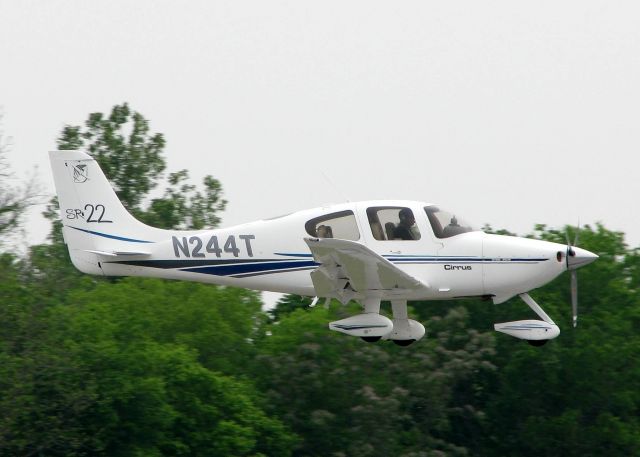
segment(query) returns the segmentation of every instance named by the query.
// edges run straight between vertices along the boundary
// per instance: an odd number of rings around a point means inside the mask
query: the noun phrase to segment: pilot
[[[412,240],[417,239],[414,232],[415,228],[415,218],[412,212],[409,208],[404,208],[399,211],[398,215],[399,219],[399,223],[395,229],[393,234],[395,239],[408,240]]]
[[[446,226],[443,231],[443,237],[445,238],[457,235],[457,234],[464,233],[467,231],[464,227],[460,226],[457,219],[455,215],[451,219],[449,225]]]

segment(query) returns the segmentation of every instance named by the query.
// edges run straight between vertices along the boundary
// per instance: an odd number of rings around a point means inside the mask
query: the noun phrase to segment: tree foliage
[[[29,181],[21,185],[12,184],[14,176],[6,156],[12,144],[11,137],[7,137],[2,130],[3,113],[0,110],[0,245],[2,245],[2,241],[8,238],[11,234],[20,224],[21,218],[24,214],[27,208],[37,202],[38,193],[37,184],[33,178]]]
[[[246,291],[154,280],[127,280],[116,283],[102,282],[90,291],[77,288],[55,305],[43,306],[37,289],[21,283],[19,265],[5,255],[2,282],[2,344],[0,352],[0,453],[4,455],[99,455],[118,456],[141,455],[202,455],[227,456],[288,455],[294,439],[282,423],[264,412],[260,395],[248,382],[241,380],[243,373],[239,368],[247,364],[255,349],[249,342],[254,330],[253,322],[260,306],[254,294]]]
[[[459,423],[466,423],[470,429],[478,428],[483,414],[473,408],[475,376],[494,367],[485,359],[493,353],[492,336],[466,328],[467,314],[463,308],[454,308],[442,318],[434,318],[426,324],[433,331],[431,338],[407,350],[388,343],[371,344],[325,330],[327,322],[357,312],[355,308],[349,309],[317,307],[310,311],[296,310],[269,327],[269,335],[260,341],[261,351],[256,377],[276,411],[303,439],[295,455],[324,456],[374,456],[389,455],[406,456],[435,455],[439,452],[449,455],[465,455],[466,451],[454,438]]]

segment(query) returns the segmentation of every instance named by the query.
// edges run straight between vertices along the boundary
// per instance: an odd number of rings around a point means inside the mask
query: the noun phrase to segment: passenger
[[[318,238],[332,238],[332,232],[330,227],[325,225],[321,225],[317,227],[317,234]]]
[[[400,223],[396,227],[394,231],[394,238],[402,240],[412,240],[417,239],[414,232],[415,226],[415,218],[412,212],[409,208],[404,208],[399,211],[398,215]]]

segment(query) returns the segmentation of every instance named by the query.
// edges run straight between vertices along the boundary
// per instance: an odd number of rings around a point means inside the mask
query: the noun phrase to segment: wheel
[[[382,338],[379,336],[376,336],[372,337],[361,337],[361,339],[369,343],[373,343],[378,341]]]
[[[535,347],[540,347],[546,344],[548,340],[527,340],[528,344],[529,344]]]
[[[414,343],[417,340],[411,339],[409,340],[392,340],[394,344],[404,347],[408,346]]]

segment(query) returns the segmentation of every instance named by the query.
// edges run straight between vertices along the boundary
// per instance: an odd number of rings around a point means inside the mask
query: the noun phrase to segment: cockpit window
[[[354,213],[349,210],[339,212],[328,214],[309,220],[305,225],[305,229],[310,236],[321,238],[334,238],[357,241],[360,236]]]
[[[414,215],[410,208],[406,207],[371,207],[367,209],[367,214],[372,233],[375,239],[380,241],[391,240],[418,240],[422,237],[416,223]]]
[[[457,216],[453,213],[441,209],[435,206],[427,206],[425,210],[435,235],[439,239],[449,238],[462,233],[465,233],[477,230]]]

